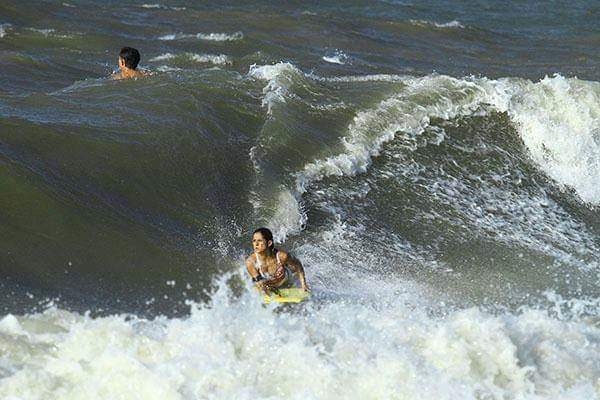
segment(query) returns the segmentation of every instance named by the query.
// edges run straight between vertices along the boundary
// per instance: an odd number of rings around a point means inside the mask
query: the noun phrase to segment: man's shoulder
[[[152,74],[153,73],[147,70],[143,70],[141,69],[139,70],[135,70],[135,77],[142,77],[151,76]]]

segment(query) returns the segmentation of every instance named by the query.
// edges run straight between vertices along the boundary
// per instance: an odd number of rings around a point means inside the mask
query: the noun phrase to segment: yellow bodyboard
[[[298,303],[307,300],[309,297],[309,293],[304,291],[300,288],[288,288],[286,289],[278,289],[277,293],[265,294],[263,296],[263,301],[266,305],[272,302],[283,303]]]

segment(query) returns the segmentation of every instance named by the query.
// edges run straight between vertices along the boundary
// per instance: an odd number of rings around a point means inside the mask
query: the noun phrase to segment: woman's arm
[[[246,267],[248,272],[251,277],[252,281],[255,282],[255,286],[260,290],[266,292],[266,289],[264,285],[264,281],[262,276],[255,266],[254,259],[254,257],[250,256],[246,259]]]
[[[254,261],[252,256],[251,256],[247,258],[245,262],[247,270],[254,282],[260,275],[254,264]]]
[[[306,282],[305,272],[303,267],[301,263],[298,259],[287,253],[282,251],[280,257],[282,263],[287,265],[291,268],[293,272],[298,274],[300,281],[302,289],[309,292],[309,288]]]

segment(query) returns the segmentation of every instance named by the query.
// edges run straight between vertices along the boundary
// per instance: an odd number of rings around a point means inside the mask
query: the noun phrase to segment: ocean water
[[[0,10],[0,399],[28,399],[596,399],[600,398],[600,99],[598,4],[590,1],[548,2],[345,1],[341,2],[221,2],[2,1]],[[312,301],[290,307],[263,306],[247,280],[243,260],[251,252],[250,233],[259,226],[271,227],[279,244],[304,262]],[[148,78],[125,81],[111,80],[121,46],[138,47]]]

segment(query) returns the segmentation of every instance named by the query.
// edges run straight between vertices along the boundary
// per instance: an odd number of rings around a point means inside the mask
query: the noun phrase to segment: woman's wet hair
[[[271,241],[271,245],[267,247],[272,250],[274,249],[274,243],[272,231],[265,227],[263,227],[256,229],[253,233],[253,235],[257,233],[259,233],[262,235],[263,239],[267,241]]]
[[[123,59],[126,67],[132,69],[136,69],[138,64],[140,60],[140,54],[138,50],[134,48],[130,47],[124,47],[120,50],[119,57]]]

